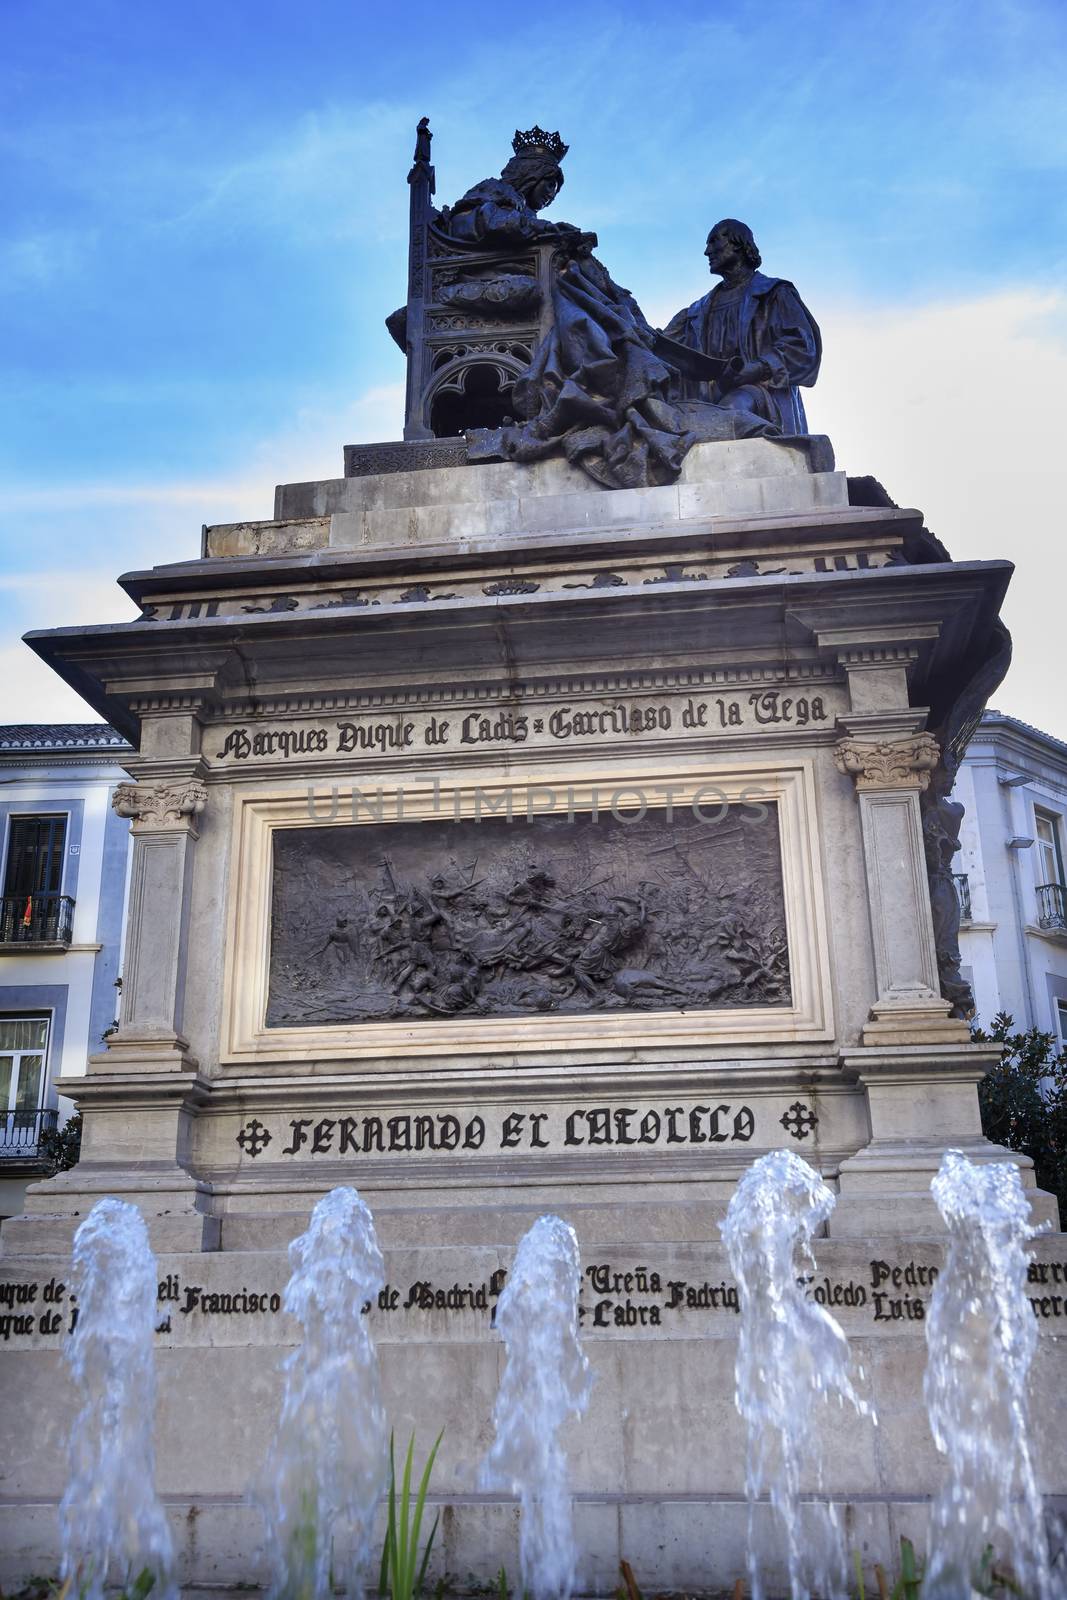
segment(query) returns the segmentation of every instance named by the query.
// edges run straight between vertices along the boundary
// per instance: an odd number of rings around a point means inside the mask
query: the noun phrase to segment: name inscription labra
[[[526,823],[495,817],[278,830],[274,839],[267,1027],[375,1021],[589,1013],[629,1009],[657,1011],[791,1005],[778,809],[767,802],[723,805],[705,815],[651,810],[636,819],[618,815],[533,816]]]

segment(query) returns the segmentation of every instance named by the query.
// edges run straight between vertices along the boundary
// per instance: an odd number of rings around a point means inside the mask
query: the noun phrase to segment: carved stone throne
[[[453,240],[439,224],[444,213],[434,209],[435,174],[430,159],[431,132],[426,117],[419,123],[413,165],[409,173],[410,217],[407,304],[387,318],[387,328],[407,357],[404,440],[413,441],[454,438],[473,428],[498,428],[512,412],[511,395],[514,381],[528,366],[538,341],[552,324],[551,261],[558,244],[551,240],[504,250],[489,250]]]

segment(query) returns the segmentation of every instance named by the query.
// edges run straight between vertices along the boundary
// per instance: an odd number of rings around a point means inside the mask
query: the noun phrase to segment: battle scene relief
[[[791,1004],[778,817],[775,806],[732,805],[716,821],[653,810],[634,820],[598,816],[408,822],[284,829],[274,835],[268,1026],[637,1010],[669,1011]]]

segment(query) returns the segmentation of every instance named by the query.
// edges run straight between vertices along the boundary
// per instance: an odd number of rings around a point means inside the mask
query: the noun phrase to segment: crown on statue
[[[548,133],[537,125],[524,132],[516,130],[511,146],[516,156],[535,151],[544,151],[559,163],[567,153],[569,146],[562,141],[558,131]]]

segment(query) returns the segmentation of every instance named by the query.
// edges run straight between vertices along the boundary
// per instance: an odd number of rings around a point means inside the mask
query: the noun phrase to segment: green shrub
[[[1062,1220],[1067,1219],[1067,1053],[1058,1049],[1056,1038],[1035,1028],[1014,1033],[1012,1016],[1002,1013],[995,1017],[988,1033],[977,1027],[973,1031],[974,1040],[1001,1045],[1001,1061],[979,1085],[982,1128],[987,1138],[1033,1159],[1037,1185],[1057,1196]]]
[[[62,1127],[43,1133],[38,1143],[38,1152],[50,1165],[50,1175],[71,1169],[79,1160],[82,1131],[82,1113],[74,1113]]]

